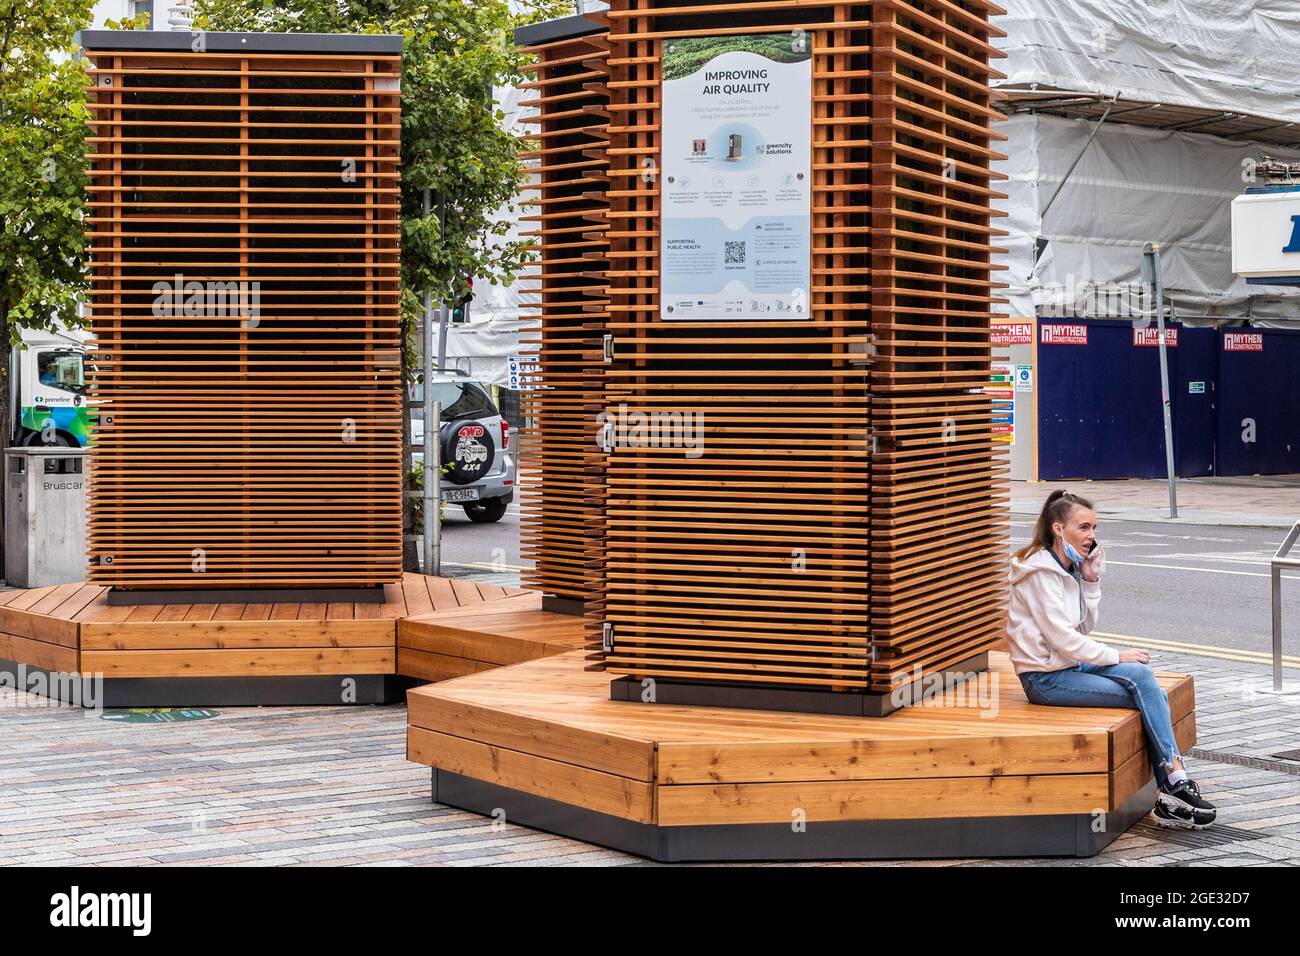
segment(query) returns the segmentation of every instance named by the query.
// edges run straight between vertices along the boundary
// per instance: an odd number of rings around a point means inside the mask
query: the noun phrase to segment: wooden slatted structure
[[[83,35],[91,76],[89,236],[92,278],[89,310],[94,340],[90,394],[99,414],[89,470],[88,581],[122,590],[375,587],[400,580],[401,567],[401,399],[399,296],[400,37],[203,34],[89,31]]]
[[[536,60],[529,68],[533,78],[521,86],[532,94],[519,105],[537,112],[522,121],[531,126],[525,157],[530,177],[526,190],[526,233],[535,237],[537,259],[520,286],[531,302],[520,309],[539,318],[534,337],[520,340],[539,368],[539,383],[522,400],[521,409],[531,423],[520,440],[521,502],[521,554],[534,562],[523,583],[561,601],[598,607],[603,595],[605,456],[597,442],[596,420],[604,404],[603,338],[607,316],[608,252],[603,215],[611,188],[608,132],[607,43],[598,34],[541,41],[528,48]]]
[[[592,434],[591,407],[624,416],[703,413],[702,455],[686,457],[680,447],[615,446],[606,458],[604,482],[551,470],[565,486],[550,498],[585,502],[589,527],[575,534],[579,517],[537,508],[532,550],[542,588],[599,569],[582,580],[593,630],[595,655],[612,674],[831,690],[887,692],[916,675],[975,659],[1001,639],[1007,536],[1005,466],[988,395],[991,311],[997,301],[990,262],[994,192],[990,92],[994,5],[983,0],[891,0],[838,4],[790,0],[709,3],[698,0],[614,0],[609,10],[586,18],[606,32],[570,42],[601,50],[609,81],[586,92],[607,92],[604,152],[586,150],[593,162],[548,166],[545,195],[596,195],[556,180],[587,178],[595,161],[605,167],[604,232],[556,218],[539,232],[543,259],[565,255],[566,227],[601,246],[608,269],[596,275],[613,361],[596,366],[599,324],[585,325],[584,357],[552,353],[550,377],[579,368],[585,373],[577,442]],[[807,316],[783,321],[662,321],[660,243],[663,55],[676,39],[736,34],[786,34],[810,46],[812,59],[811,272]],[[576,319],[564,298],[542,296],[543,342],[558,340]],[[559,117],[581,94],[557,86],[539,105]],[[542,417],[537,449],[557,449],[561,424]],[[574,49],[558,41],[536,49],[543,58]],[[605,543],[604,559],[573,544],[579,540]],[[603,210],[599,204],[581,207],[585,223]]]
[[[1006,556],[1009,536],[1006,445],[995,438],[991,400],[985,393],[991,373],[991,314],[995,303],[990,241],[1005,232],[992,228],[990,202],[1005,196],[991,190],[990,160],[1001,157],[989,144],[1006,138],[989,127],[999,115],[990,108],[991,57],[1003,55],[989,44],[990,37],[1004,35],[987,21],[1002,10],[986,0],[877,0],[871,7],[871,80],[870,190],[871,324],[877,353],[872,364],[871,422],[877,446],[871,462],[872,507],[871,612],[873,645],[872,686],[884,690],[905,680],[916,667],[939,671],[990,648],[1004,637]]]
[[[869,330],[863,262],[833,209],[850,198],[843,188],[852,175],[844,151],[814,134],[812,199],[813,288],[808,291],[808,315],[780,321],[660,321],[660,182],[654,181],[611,203],[610,243],[627,265],[610,276],[615,361],[608,375],[607,404],[645,415],[668,413],[702,414],[702,454],[691,459],[679,447],[616,447],[609,466],[607,623],[613,628],[613,650],[604,659],[611,674],[850,688],[866,686],[869,661],[867,575],[868,521],[868,370],[863,361]],[[855,9],[790,3],[666,4],[636,0],[613,4],[609,12],[614,123],[610,137],[619,158],[612,171],[630,177],[662,163],[661,69],[665,46],[682,37],[746,32],[790,34],[810,27],[814,94],[825,99],[849,81],[837,74],[834,50],[853,46]]]

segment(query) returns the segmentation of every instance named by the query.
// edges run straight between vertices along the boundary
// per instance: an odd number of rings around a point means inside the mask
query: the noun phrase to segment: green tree
[[[529,256],[527,241],[509,240],[508,232],[522,175],[519,141],[503,127],[504,115],[493,98],[493,89],[522,82],[525,57],[513,43],[512,30],[521,25],[571,13],[570,0],[538,0],[512,12],[510,0],[196,0],[194,28],[216,31],[403,35],[404,39],[402,85],[402,304],[406,382],[417,381],[412,332],[418,327],[426,289],[435,301],[457,302],[468,290],[468,278],[475,277],[494,283],[511,283]],[[424,189],[443,202],[445,224],[441,229],[438,214],[423,214]],[[417,565],[414,547],[407,547],[404,563],[409,571]],[[415,529],[415,510],[408,501],[407,526]],[[410,435],[410,411],[404,414],[404,435]],[[404,471],[413,474],[408,449]]]
[[[51,329],[60,324],[71,328],[83,324],[78,307],[85,285],[85,235],[83,222],[87,76],[73,46],[74,32],[91,24],[93,0],[0,0],[0,287],[0,440],[9,445],[14,410],[9,408],[9,353],[21,340],[21,329]],[[3,572],[3,551],[0,547],[0,568]],[[0,489],[0,515],[3,508],[3,493]]]
[[[372,33],[404,36],[402,87],[402,269],[408,309],[418,313],[424,290],[431,289],[435,301],[460,299],[468,290],[467,279],[473,276],[496,282],[512,282],[527,257],[527,242],[506,238],[521,173],[518,141],[501,125],[504,116],[492,97],[493,88],[522,82],[525,58],[512,41],[511,30],[526,23],[571,12],[568,0],[542,0],[522,13],[513,13],[505,0],[195,0],[195,29],[241,32]],[[422,202],[426,187],[444,203],[445,233],[440,235],[437,213],[425,217]]]
[[[21,328],[51,329],[58,323],[72,327],[82,324],[78,308],[85,285],[83,211],[85,187],[86,84],[88,78],[73,43],[74,32],[91,24],[93,0],[0,0],[0,215],[4,224],[0,240],[0,340],[6,349],[19,341]],[[7,387],[0,396],[0,403],[7,403]]]

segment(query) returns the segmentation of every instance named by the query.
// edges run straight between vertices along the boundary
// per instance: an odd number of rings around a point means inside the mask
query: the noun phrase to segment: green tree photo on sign
[[[811,40],[800,30],[794,34],[786,33],[677,38],[666,42],[663,63],[663,77],[665,81],[686,77],[702,68],[716,57],[729,52],[746,52],[760,55],[779,63],[796,62],[810,58]]]

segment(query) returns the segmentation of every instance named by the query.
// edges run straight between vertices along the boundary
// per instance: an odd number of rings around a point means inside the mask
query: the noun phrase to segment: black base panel
[[[858,717],[884,717],[924,699],[924,688],[918,689],[915,681],[895,692],[843,692],[804,689],[773,685],[708,682],[654,678],[654,702],[642,701],[643,681],[629,676],[611,680],[610,699],[617,701],[791,712],[799,712]],[[984,652],[939,671],[925,673],[924,677],[987,671],[989,654]]]
[[[581,600],[557,597],[549,595],[544,595],[542,601],[542,610],[552,612],[580,616],[585,613],[585,604]]]
[[[352,588],[206,589],[166,590],[110,588],[105,596],[109,606],[130,606],[167,604],[276,603],[358,603],[381,604],[385,602],[384,588],[380,586]]]
[[[1150,811],[1157,801],[1154,778],[1121,807],[1112,813],[881,821],[843,821],[808,823],[804,832],[795,832],[791,824],[741,824],[667,827],[643,824],[434,768],[432,772],[432,802],[491,816],[504,814],[505,821],[664,862],[681,862],[1086,857],[1096,855]]]
[[[96,687],[92,677],[50,671],[25,664],[20,668],[14,661],[0,660],[0,680],[7,686],[27,690],[73,705],[88,708],[172,707],[312,706],[397,703],[404,700],[406,691],[422,682],[399,675],[325,675],[271,677],[103,678]]]

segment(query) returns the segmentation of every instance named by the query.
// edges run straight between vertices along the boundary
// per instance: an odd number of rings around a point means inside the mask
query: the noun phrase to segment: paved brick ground
[[[405,707],[229,709],[209,721],[131,726],[0,688],[0,864],[279,865],[648,865],[626,855],[430,804],[429,771],[404,760]],[[1292,704],[1254,692],[1268,684],[1266,667],[1166,653],[1161,666],[1193,673],[1197,679],[1201,738],[1191,770],[1221,809],[1222,826],[1202,833],[1171,833],[1142,822],[1094,860],[1049,860],[1049,865],[1271,865],[1300,863],[1300,762],[1276,759],[1274,753],[1300,748],[1300,698]],[[987,865],[987,861],[951,861],[938,865]]]

